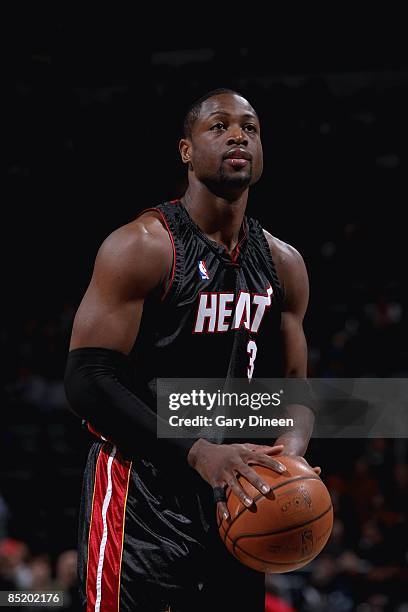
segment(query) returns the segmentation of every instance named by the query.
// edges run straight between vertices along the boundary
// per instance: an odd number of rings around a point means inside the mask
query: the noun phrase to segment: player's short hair
[[[183,134],[185,138],[191,138],[192,131],[194,123],[200,115],[202,104],[207,100],[212,97],[223,94],[230,94],[237,95],[244,98],[242,94],[234,90],[227,88],[218,88],[208,92],[192,103],[186,113],[183,122]]]

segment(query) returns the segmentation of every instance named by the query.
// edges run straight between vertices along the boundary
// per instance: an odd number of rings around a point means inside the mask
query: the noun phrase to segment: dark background
[[[87,286],[98,246],[113,229],[133,219],[141,209],[181,195],[185,187],[185,170],[179,159],[177,146],[183,114],[192,101],[214,87],[230,87],[244,93],[260,115],[265,158],[264,176],[250,194],[248,213],[260,219],[267,230],[301,250],[309,271],[312,297],[305,323],[312,376],[407,376],[407,322],[406,245],[408,60],[405,38],[384,22],[335,35],[328,26],[318,33],[297,27],[280,31],[280,23],[254,44],[242,30],[230,31],[226,20],[223,43],[197,37],[193,29],[165,30],[166,15],[161,14],[156,40],[141,46],[138,36],[146,23],[99,15],[82,19],[62,13],[27,15],[10,23],[4,105],[7,190],[4,209],[3,254],[4,315],[1,336],[4,359],[3,425],[0,436],[0,499],[0,569],[9,580],[12,573],[1,547],[1,539],[23,542],[26,549],[19,563],[31,571],[40,558],[58,580],[57,560],[63,551],[75,548],[77,511],[82,473],[90,439],[66,408],[62,379],[73,315]],[[407,553],[403,545],[408,498],[407,441],[316,441],[311,442],[309,461],[321,463],[336,506],[337,533],[320,563],[300,574],[302,582],[269,583],[270,590],[300,610],[355,610],[359,602],[374,610],[393,610],[408,599],[402,586]],[[308,608],[305,599],[308,589],[318,594],[320,607]],[[380,567],[384,578],[369,575]]]

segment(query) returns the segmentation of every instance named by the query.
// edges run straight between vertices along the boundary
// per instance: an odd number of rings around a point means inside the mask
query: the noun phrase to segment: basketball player
[[[249,187],[257,182],[263,170],[259,117],[247,100],[238,93],[225,89],[211,92],[192,105],[184,121],[184,135],[179,145],[182,161],[188,166],[188,188],[183,198],[147,210],[134,221],[109,235],[98,254],[92,279],[75,318],[65,380],[67,395],[72,408],[101,439],[90,449],[83,487],[80,529],[79,570],[85,610],[144,612],[222,610],[259,612],[264,610],[264,576],[243,566],[227,552],[216,531],[214,500],[220,513],[229,517],[224,495],[227,484],[248,508],[253,503],[237,481],[240,474],[264,494],[270,490],[250,466],[259,463],[281,473],[280,453],[304,456],[313,427],[313,410],[303,405],[302,426],[282,435],[272,445],[212,443],[208,440],[157,439],[155,382],[158,377],[242,378],[282,376],[306,378],[307,354],[302,324],[308,300],[308,279],[303,259],[295,249],[270,235],[257,221],[245,216]]]

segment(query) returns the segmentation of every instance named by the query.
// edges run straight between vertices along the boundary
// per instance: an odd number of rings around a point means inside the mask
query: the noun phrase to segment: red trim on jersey
[[[136,218],[140,217],[143,214],[150,211],[154,211],[158,213],[163,221],[165,225],[170,238],[172,244],[173,254],[173,258],[172,269],[169,283],[162,296],[160,301],[163,301],[168,293],[173,283],[175,274],[176,260],[176,249],[172,233],[170,229],[166,219],[162,211],[156,207],[151,207],[141,211]]]
[[[131,466],[131,462],[124,460],[114,446],[106,443],[101,449],[96,466],[95,475],[93,506],[89,531],[88,550],[87,585],[87,612],[94,612],[96,608],[101,612],[114,612],[119,611],[120,579],[126,503]]]
[[[87,421],[86,426],[89,432],[103,442],[108,442],[112,444],[113,446],[114,442],[108,437],[104,436],[97,430],[92,426],[92,424]]]
[[[243,228],[243,235],[242,237],[234,248],[230,256],[231,257],[231,261],[235,263],[238,257],[240,252],[240,248],[242,244],[247,238],[247,231],[244,223]]]
[[[239,267],[239,264],[236,264],[236,261],[239,255],[241,246],[248,236],[248,235],[245,223],[242,227],[243,231],[243,235],[237,244],[234,248],[231,254],[229,254],[231,261],[234,265],[234,266]],[[170,200],[170,204],[176,204],[180,203],[180,199],[173,199],[175,200]],[[225,250],[227,249],[224,246]]]
[[[86,426],[89,432],[95,436],[99,439],[103,441],[107,441],[113,444],[113,442],[108,438],[104,436],[97,430],[93,427],[91,423],[87,422],[86,421]]]

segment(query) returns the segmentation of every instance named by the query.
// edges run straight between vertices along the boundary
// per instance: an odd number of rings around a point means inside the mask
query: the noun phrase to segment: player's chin
[[[244,187],[249,186],[252,182],[252,172],[245,170],[240,170],[233,173],[227,172],[229,173],[223,173],[222,177],[223,183],[231,186],[238,187]]]

